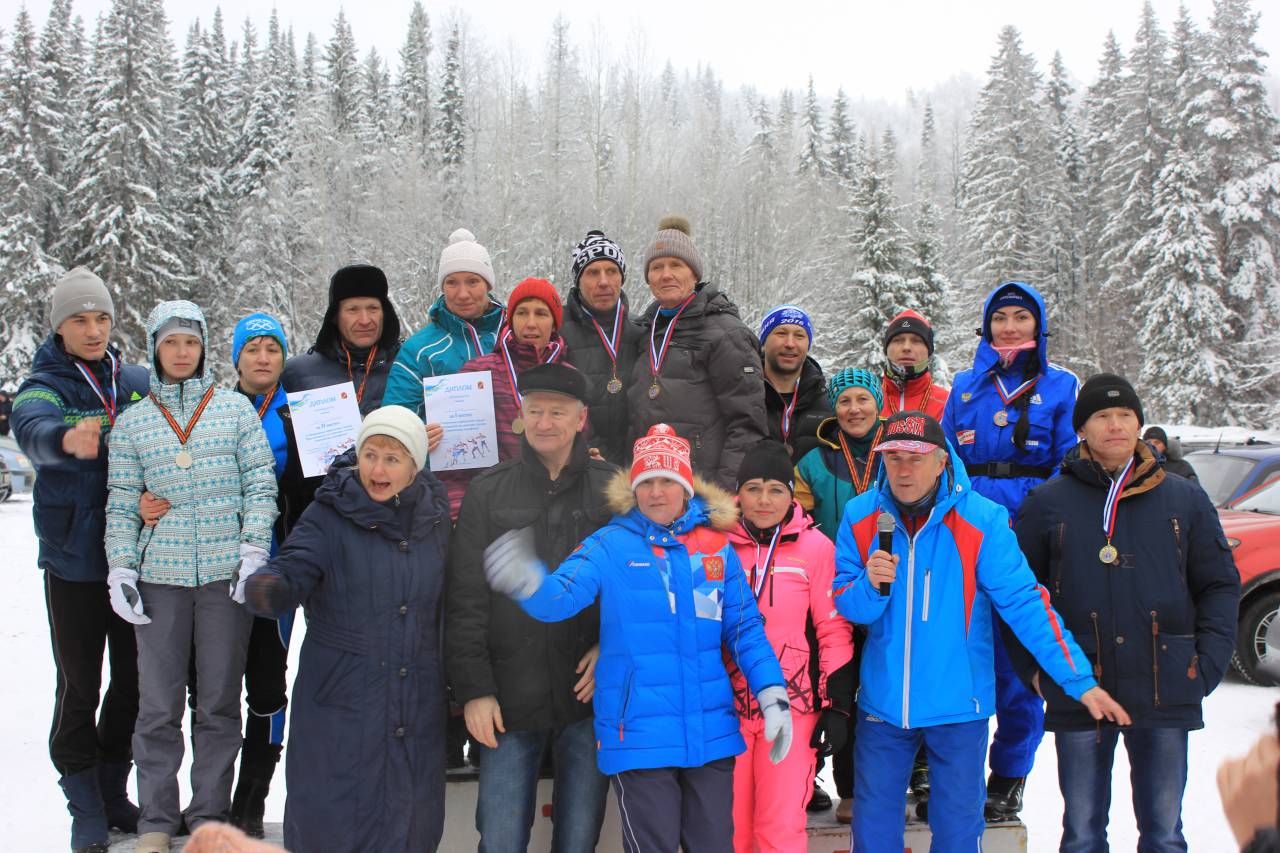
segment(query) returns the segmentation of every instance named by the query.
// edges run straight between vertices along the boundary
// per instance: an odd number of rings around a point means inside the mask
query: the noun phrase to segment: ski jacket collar
[[[1152,490],[1164,480],[1166,474],[1154,452],[1146,443],[1140,440],[1135,449],[1136,463],[1129,480],[1121,494],[1121,499],[1138,495]],[[1082,482],[1105,490],[1109,489],[1113,481],[1110,475],[1092,456],[1086,443],[1081,441],[1065,456],[1060,466],[1061,472],[1065,475],[1074,477]]]
[[[407,488],[398,495],[401,502],[411,504],[410,529],[404,527],[405,518],[393,501],[382,503],[374,501],[360,482],[353,452],[349,452],[340,458],[315,494],[316,502],[331,506],[341,515],[359,526],[375,529],[385,538],[397,541],[406,539],[419,540],[431,535],[436,521],[448,518],[448,504],[444,486],[427,470],[420,471]]]
[[[453,335],[468,335],[467,327],[471,326],[480,334],[495,332],[501,328],[506,317],[506,306],[490,296],[490,307],[477,320],[469,322],[459,317],[447,308],[444,296],[439,296],[428,310],[429,321]]]

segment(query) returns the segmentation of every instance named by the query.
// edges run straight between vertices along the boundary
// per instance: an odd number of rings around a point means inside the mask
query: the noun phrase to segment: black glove
[[[288,586],[282,577],[272,574],[255,573],[245,580],[245,605],[253,614],[267,618],[277,618],[286,612],[292,610]]]
[[[810,746],[816,751],[819,756],[829,756],[844,749],[848,743],[851,720],[848,714],[833,708],[828,708],[822,711],[810,741]]]

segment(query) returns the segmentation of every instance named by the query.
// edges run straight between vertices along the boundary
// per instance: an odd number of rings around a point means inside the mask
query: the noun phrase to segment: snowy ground
[[[45,748],[54,688],[40,573],[35,569],[35,543],[31,525],[29,496],[21,496],[0,505],[0,552],[11,578],[0,601],[0,731],[6,755],[0,765],[0,838],[8,839],[2,846],[13,851],[64,851],[70,822]],[[1206,729],[1192,734],[1189,780],[1184,805],[1184,819],[1190,850],[1222,853],[1236,849],[1220,809],[1214,772],[1222,758],[1242,754],[1257,736],[1269,728],[1277,691],[1248,686],[1231,677],[1206,702]],[[1036,772],[1030,777],[1024,820],[1029,828],[1030,851],[1056,850],[1061,816],[1051,735],[1039,751]],[[1110,840],[1117,851],[1136,849],[1137,834],[1129,800],[1128,763],[1121,749],[1116,759]],[[268,802],[267,820],[279,821],[283,813],[284,793],[281,772]],[[299,641],[303,622],[299,619],[294,638]]]

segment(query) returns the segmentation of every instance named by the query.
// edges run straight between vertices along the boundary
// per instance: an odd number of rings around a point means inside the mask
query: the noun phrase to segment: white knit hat
[[[438,277],[438,286],[442,286],[446,277],[456,272],[471,272],[484,278],[492,289],[494,284],[495,276],[488,250],[477,242],[473,233],[464,228],[459,228],[450,235],[448,244],[441,252]]]
[[[397,405],[386,405],[372,412],[364,418],[358,436],[356,446],[358,453],[369,436],[380,435],[392,438],[401,443],[411,454],[418,470],[426,467],[428,454],[428,442],[424,423],[413,410]]]

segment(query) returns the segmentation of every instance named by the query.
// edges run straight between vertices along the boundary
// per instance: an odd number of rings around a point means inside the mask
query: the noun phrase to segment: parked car
[[[1217,507],[1224,507],[1280,474],[1280,446],[1265,444],[1223,446],[1218,448],[1196,450],[1186,454],[1184,458],[1195,470],[1200,483]]]
[[[1240,574],[1242,586],[1236,650],[1233,656],[1233,666],[1251,683],[1270,685],[1280,684],[1280,470],[1271,478],[1225,508],[1219,509],[1219,517]]]
[[[21,449],[16,440],[11,437],[0,437],[0,457],[4,462],[12,477],[12,494],[19,494],[28,493],[33,489],[36,477],[36,472],[29,458]]]

